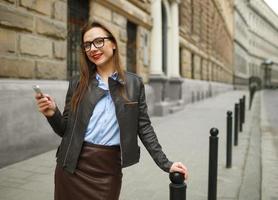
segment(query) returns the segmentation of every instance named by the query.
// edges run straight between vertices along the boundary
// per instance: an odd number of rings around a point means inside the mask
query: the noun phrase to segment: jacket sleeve
[[[173,162],[169,161],[164,153],[152,126],[151,123],[150,119],[148,115],[148,110],[145,98],[145,88],[142,79],[140,79],[140,85],[139,108],[139,116],[138,123],[139,137],[142,142],[155,162],[160,168],[166,172],[169,172],[171,166],[172,166]]]
[[[65,132],[68,119],[69,115],[70,107],[70,103],[73,91],[72,84],[72,78],[69,82],[69,84],[66,96],[65,104],[63,113],[62,115],[57,105],[54,115],[50,117],[46,117],[48,121],[55,133],[61,137],[63,137],[63,136]]]

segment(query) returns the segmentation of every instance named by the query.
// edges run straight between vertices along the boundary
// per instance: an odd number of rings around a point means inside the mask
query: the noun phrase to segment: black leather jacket
[[[138,146],[137,135],[138,135],[144,145],[158,166],[167,173],[173,163],[169,161],[163,152],[153,128],[147,112],[147,107],[145,99],[145,89],[141,77],[129,72],[125,72],[125,82],[118,78],[115,81],[113,78],[109,77],[108,81],[110,93],[114,103],[115,104],[116,114],[120,130],[120,135],[121,157],[122,167],[126,167],[139,162],[140,152],[140,147]],[[47,117],[47,119],[53,129],[62,139],[61,143],[58,148],[56,153],[57,163],[70,173],[74,173],[82,147],[84,141],[85,131],[94,108],[96,104],[101,98],[105,94],[103,90],[97,86],[98,82],[95,77],[93,74],[88,89],[78,107],[76,112],[72,112],[69,104],[73,93],[76,88],[79,81],[79,77],[75,77],[70,80],[65,103],[63,114],[57,109],[52,117]],[[127,88],[128,96],[131,101],[129,103],[117,93],[120,84],[125,84]]]

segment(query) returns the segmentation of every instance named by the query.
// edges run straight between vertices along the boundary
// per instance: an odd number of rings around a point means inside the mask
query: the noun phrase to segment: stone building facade
[[[236,0],[235,3],[235,70],[235,85],[239,86],[242,85],[247,85],[249,76],[259,77],[264,83],[270,79],[269,83],[276,86],[278,82],[278,17],[266,3],[262,0]],[[266,67],[263,63],[271,60],[273,64],[269,67],[271,71],[266,73]]]
[[[234,35],[233,20],[233,0],[224,1],[212,0],[201,0],[197,1],[191,0],[186,0],[181,2],[180,9],[180,25],[181,63],[180,70],[183,77],[211,81],[216,81],[228,83],[232,84],[233,70],[233,39]]]

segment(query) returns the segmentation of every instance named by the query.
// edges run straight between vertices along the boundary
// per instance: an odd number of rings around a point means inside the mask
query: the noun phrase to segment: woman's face
[[[116,47],[114,43],[108,38],[104,38],[108,36],[108,35],[104,29],[98,27],[94,27],[89,30],[84,34],[83,41],[83,48],[85,43],[85,48],[86,56],[87,54],[89,60],[98,66],[104,65],[108,63],[112,59],[113,55],[113,51]]]

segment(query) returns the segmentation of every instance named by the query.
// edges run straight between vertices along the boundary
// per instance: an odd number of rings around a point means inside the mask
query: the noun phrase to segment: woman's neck
[[[115,71],[115,68],[112,62],[109,63],[103,66],[97,66],[97,72],[105,82],[106,83],[108,84],[108,77],[112,75]]]

